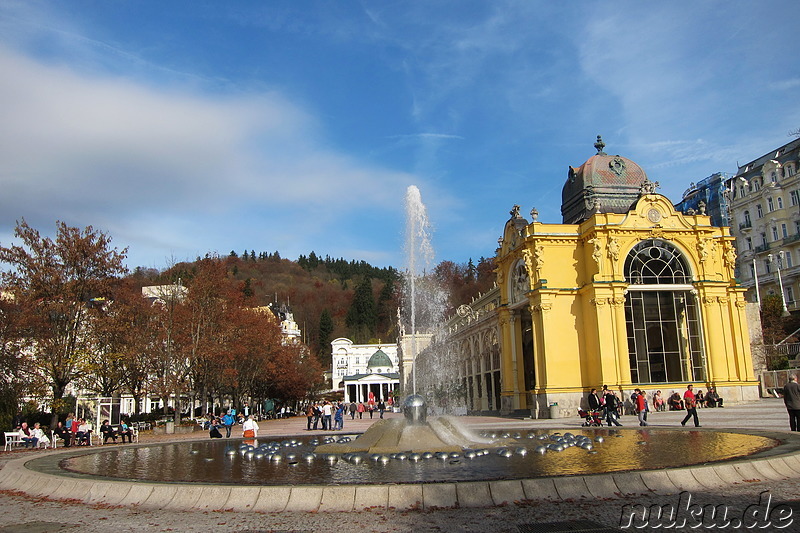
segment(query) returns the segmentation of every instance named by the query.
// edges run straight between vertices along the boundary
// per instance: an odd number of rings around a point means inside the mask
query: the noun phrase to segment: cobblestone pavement
[[[58,531],[104,532],[119,531],[253,532],[274,531],[347,531],[353,533],[376,531],[397,532],[456,531],[479,532],[577,531],[579,520],[591,521],[598,527],[592,531],[625,531],[635,528],[621,528],[621,518],[630,515],[625,505],[671,505],[684,510],[687,503],[716,506],[717,515],[712,517],[708,508],[701,515],[705,521],[698,528],[690,529],[693,518],[688,511],[678,512],[677,520],[688,518],[687,528],[671,527],[672,531],[707,530],[714,524],[716,530],[800,531],[800,481],[793,479],[781,482],[768,482],[756,479],[711,489],[700,487],[685,494],[658,494],[630,499],[611,494],[605,499],[549,502],[543,501],[492,508],[445,509],[418,511],[369,510],[343,513],[250,513],[152,510],[98,506],[36,498],[10,492],[0,493],[0,532],[48,533]],[[780,431],[788,430],[788,420],[781,400],[765,399],[755,403],[699,411],[700,421],[704,428],[747,428]],[[578,416],[569,419],[549,420],[527,420],[484,417],[464,417],[464,421],[476,429],[495,427],[566,429],[580,427]],[[305,418],[261,422],[260,435],[271,436],[316,433],[305,431]],[[650,420],[652,427],[678,427],[684,413],[678,412],[651,413]],[[179,435],[141,435],[141,442],[207,438],[205,431]],[[346,432],[361,432],[378,419],[345,421]],[[26,453],[32,457],[41,452],[20,450],[0,454],[0,464]],[[651,522],[648,531],[671,525],[665,516],[660,524]],[[636,426],[636,417],[623,416],[623,425]],[[642,525],[634,520],[631,526]],[[744,516],[744,523],[736,524]]]

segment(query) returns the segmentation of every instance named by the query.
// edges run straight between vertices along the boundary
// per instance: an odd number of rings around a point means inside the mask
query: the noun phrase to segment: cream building
[[[338,389],[343,391],[345,402],[370,402],[387,401],[399,386],[400,382],[398,363],[398,348],[396,344],[354,344],[350,339],[339,338],[332,341],[332,365],[333,389]]]
[[[737,277],[747,290],[747,300],[757,303],[764,294],[782,295],[786,313],[797,310],[800,296],[800,192],[800,139],[796,139],[740,167],[734,177],[727,182],[731,201],[732,233],[735,237],[738,254]]]

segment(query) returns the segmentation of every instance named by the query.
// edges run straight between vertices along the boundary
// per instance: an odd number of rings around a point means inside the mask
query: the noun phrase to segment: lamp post
[[[756,260],[754,257],[753,259],[754,278],[757,303],[760,310],[761,308],[761,302],[760,297],[759,284],[757,270],[757,265]]]
[[[786,317],[790,315],[786,304],[784,291],[783,289],[781,273],[781,268],[784,255],[784,251],[780,250],[777,254],[777,260],[776,267],[779,286],[781,296],[782,308],[782,316]],[[768,260],[771,265],[774,259],[773,254],[768,254]]]

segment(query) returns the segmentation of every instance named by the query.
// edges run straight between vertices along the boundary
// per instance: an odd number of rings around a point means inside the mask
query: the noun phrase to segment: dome
[[[595,213],[626,213],[640,196],[642,184],[648,181],[647,175],[639,165],[623,156],[606,154],[602,149],[606,146],[598,134],[595,146],[598,152],[577,168],[569,167],[568,178],[562,190],[562,218],[564,224],[579,224]]]
[[[367,365],[367,368],[388,368],[390,369],[394,366],[391,360],[383,351],[379,349],[370,358]]]

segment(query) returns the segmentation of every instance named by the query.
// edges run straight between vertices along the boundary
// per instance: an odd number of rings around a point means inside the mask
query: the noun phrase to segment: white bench
[[[131,425],[129,428],[131,432],[131,438],[132,442],[139,443],[139,431],[136,426]],[[104,435],[100,434],[99,443],[100,445],[106,444],[106,440]],[[121,425],[113,425],[112,427],[117,433],[119,430]],[[117,434],[117,438],[121,437],[121,435]]]
[[[4,451],[9,451],[13,446],[18,445],[24,444],[24,441],[20,440],[23,434],[20,432],[11,431],[7,431],[5,434],[5,440]]]

